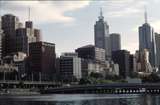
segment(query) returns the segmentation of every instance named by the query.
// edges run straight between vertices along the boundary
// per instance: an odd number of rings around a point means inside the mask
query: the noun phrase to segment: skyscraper
[[[25,28],[20,28],[16,30],[16,52],[18,52],[18,51],[26,53],[28,56],[29,54],[29,43],[40,41],[40,30],[36,29],[33,28],[33,23],[30,19],[30,9],[29,7],[28,17],[28,21],[25,22]]]
[[[25,27],[27,28],[31,28],[32,30],[33,26],[33,22],[31,21],[30,20],[30,16],[31,18],[30,13],[30,6],[28,9],[28,21],[25,22]]]
[[[110,33],[110,39],[111,45],[110,43],[111,47],[111,51],[121,50],[121,39],[120,34],[116,33],[112,33],[111,35]]]
[[[156,45],[157,57],[156,56],[157,60],[157,65],[159,68],[159,72],[160,70],[160,34],[155,33],[155,37]]]
[[[145,11],[145,23],[141,26],[139,28],[139,50],[142,51],[145,49],[147,49],[149,52],[149,60],[151,64],[151,65],[155,67],[156,65],[156,51],[155,38],[153,29],[147,21],[147,14]]]
[[[2,53],[3,57],[14,52],[15,52],[15,46],[16,38],[15,40],[16,32],[16,28],[17,30],[20,26],[21,28],[21,23],[19,21],[18,17],[15,16],[11,14],[7,14],[3,16],[2,17],[2,30],[4,31],[3,44],[3,48],[2,46],[3,50],[2,50],[3,52]]]
[[[29,43],[34,42],[36,42],[36,37],[34,35],[34,30],[30,28],[20,28],[16,30],[16,52],[18,52],[18,51],[26,53],[28,56],[29,54]]]
[[[51,80],[55,79],[55,61],[56,57],[55,50],[55,44],[46,42],[41,42],[41,41],[39,42],[34,42],[29,44],[29,55],[30,55],[29,57],[30,69],[29,69],[31,73],[33,73],[36,80],[42,79],[43,80]]]
[[[116,50],[118,51],[113,51],[112,54],[112,60],[113,60],[115,64],[116,62],[119,66],[119,75],[124,78],[125,78],[130,75],[130,70],[129,72],[130,66],[129,67],[130,63],[129,61],[130,53],[131,52],[124,50]]]
[[[1,28],[1,18],[0,21],[0,61],[2,57],[2,43],[3,31]]]
[[[106,59],[109,59],[111,56],[110,42],[109,35],[109,24],[108,26],[107,22],[104,21],[104,19],[103,14],[101,9],[100,14],[101,15],[97,18],[99,18],[97,22],[96,20],[96,24],[94,26],[94,32],[95,36],[94,34],[95,40],[95,47],[96,47],[100,48],[105,49],[106,57]]]
[[[39,29],[34,29],[34,35],[36,38],[36,40],[37,42],[42,41],[42,37],[41,32]]]

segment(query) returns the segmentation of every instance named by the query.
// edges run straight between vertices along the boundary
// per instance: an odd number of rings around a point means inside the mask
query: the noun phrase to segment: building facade
[[[26,21],[25,23],[25,27],[28,28],[33,29],[33,22],[29,20],[30,21]]]
[[[3,57],[14,52],[15,52],[15,48],[16,44],[15,46],[16,38],[15,40],[16,36],[15,38],[16,34],[16,29],[20,28],[22,25],[19,21],[18,17],[15,16],[11,14],[7,14],[3,16],[2,17],[2,28],[4,32],[3,40],[3,44],[1,45],[3,45],[2,49],[3,47],[2,52],[3,50],[2,55]]]
[[[39,29],[35,29],[33,26],[33,22],[29,20],[30,21],[26,21],[25,24],[25,28],[30,29],[32,33],[30,36],[32,37],[33,36],[36,38],[36,42],[42,41],[41,30]],[[33,35],[33,34],[34,34],[35,35]]]
[[[156,56],[157,60],[157,65],[159,69],[160,72],[160,34],[155,33],[155,37],[156,45],[157,57]]]
[[[108,26],[107,22],[104,21],[104,18],[102,14],[102,10],[100,13],[100,15],[98,21],[96,21],[96,24],[94,26],[94,32],[95,46],[96,47],[100,48],[105,49],[106,57],[106,59],[109,59],[111,56],[110,42],[109,33],[109,24]]]
[[[154,67],[156,66],[156,50],[155,37],[153,29],[147,21],[147,16],[145,12],[145,18],[146,16],[145,23],[141,26],[139,28],[139,50],[142,51],[145,49],[147,49],[149,52],[149,60],[153,68]]]
[[[21,80],[24,79],[22,80],[26,79],[26,74],[27,76],[26,72],[27,74],[26,60],[27,57],[25,53],[21,52],[17,52],[13,53],[4,57],[3,60],[3,64],[13,65],[14,66],[18,68],[17,75],[18,73],[17,78],[17,80]]]
[[[126,78],[128,75],[129,77],[129,60],[130,52],[125,50],[120,50],[116,51],[113,51],[112,54],[112,59],[114,62],[115,64],[116,62],[119,66],[119,74],[121,77]]]
[[[17,67],[12,64],[1,64],[0,67],[0,80],[6,81],[9,80],[18,80],[18,67]]]
[[[18,52],[18,51],[26,53],[28,56],[29,54],[29,43],[34,42],[36,42],[36,37],[34,35],[34,30],[29,28],[20,28],[16,30],[16,52]]]
[[[112,33],[111,35],[110,33],[110,39],[111,45],[110,43],[111,47],[111,51],[114,51],[121,50],[121,38],[120,34],[116,33]]]
[[[137,72],[136,69],[137,71],[137,66],[136,57],[134,55],[130,55],[129,58],[129,76],[131,77],[135,76],[133,75]]]
[[[36,40],[37,42],[42,41],[42,37],[41,32],[39,29],[34,29],[34,35],[36,38]]]
[[[105,50],[101,48],[96,47],[92,45],[88,45],[86,46],[81,47],[77,49],[76,50],[77,54],[78,52],[78,57],[85,59],[95,60],[104,62],[105,60]]]
[[[34,79],[37,80],[42,80],[47,81],[56,79],[55,78],[55,62],[56,58],[55,49],[55,44],[46,42],[34,42],[29,44],[29,56],[30,54],[29,59],[30,71],[30,75],[34,76]]]
[[[148,73],[152,73],[153,71],[153,69],[150,63],[149,58],[149,53],[148,49],[144,49],[144,50],[137,52],[138,58],[137,56],[138,59],[137,64],[138,62],[137,69],[138,71],[136,72]]]
[[[16,52],[13,56],[13,62],[16,67],[18,67],[18,79],[21,80],[25,80],[26,78],[28,69],[27,68],[29,67],[26,67],[27,65],[26,66],[27,60],[26,61],[27,57],[26,53],[20,52]]]
[[[82,78],[81,62],[81,58],[79,58],[77,53],[65,53],[61,55],[60,60],[60,74],[62,79],[64,80],[71,81],[75,81],[73,80],[78,79]]]
[[[0,61],[2,58],[2,39],[4,35],[3,32],[1,22],[1,18],[0,20]]]

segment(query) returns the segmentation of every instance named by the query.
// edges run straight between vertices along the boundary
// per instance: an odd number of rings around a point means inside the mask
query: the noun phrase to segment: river
[[[25,96],[0,96],[0,105],[160,105],[160,95],[142,95],[130,94],[116,95],[110,94],[112,95],[104,94],[72,94],[74,95],[68,94],[56,94],[52,95],[43,95]]]

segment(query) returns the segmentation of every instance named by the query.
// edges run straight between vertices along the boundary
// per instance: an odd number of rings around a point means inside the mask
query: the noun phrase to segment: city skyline
[[[23,2],[17,1],[10,2],[1,1],[1,15],[8,13],[12,13],[20,18],[21,22],[28,21],[28,7],[32,8],[31,9],[31,20],[37,28],[41,29],[44,41],[52,42],[56,44],[56,51],[59,55],[63,52],[73,51],[77,48],[84,45],[90,44],[94,44],[94,28],[93,26],[99,15],[99,8],[102,7],[103,11],[104,19],[110,27],[110,33],[120,33],[122,38],[122,49],[126,49],[134,53],[135,50],[138,50],[138,26],[144,23],[144,6],[148,6],[147,7],[149,22],[155,30],[155,32],[159,32],[158,26],[160,26],[159,18],[158,14],[153,13],[149,11],[155,10],[154,6],[156,7],[159,1],[157,0],[150,1],[138,0],[140,1],[134,0],[127,0],[123,1],[99,1],[101,2],[95,1],[78,1],[74,2],[69,1],[65,2],[65,1],[58,2],[46,1],[47,2],[41,1],[21,1]],[[130,6],[133,2],[136,6]],[[46,14],[44,15],[40,12],[45,12]],[[118,10],[119,7],[123,10]],[[121,27],[121,25],[122,24],[125,26]],[[49,10],[46,13],[45,10]],[[130,37],[131,34],[134,37]],[[62,43],[62,39],[63,41],[65,43]]]

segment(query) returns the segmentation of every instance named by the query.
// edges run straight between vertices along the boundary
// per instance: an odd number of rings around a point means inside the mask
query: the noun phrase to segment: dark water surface
[[[136,94],[128,95],[129,94],[123,95],[113,95],[95,94],[76,94],[72,95],[68,94],[69,95],[60,95],[54,94],[56,95],[44,95],[26,96],[0,96],[0,105],[160,105],[160,95],[134,95]]]

